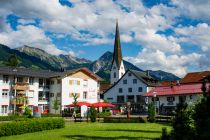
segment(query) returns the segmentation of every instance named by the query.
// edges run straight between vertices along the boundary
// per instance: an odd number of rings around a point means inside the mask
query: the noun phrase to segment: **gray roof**
[[[27,68],[23,68],[9,67],[0,67],[0,74],[9,75],[27,76],[32,77],[39,77],[46,78],[55,77],[59,75],[59,72],[55,72],[48,70],[36,70]]]
[[[62,72],[58,72],[47,70],[36,70],[28,68],[24,68],[8,67],[0,66],[0,74],[7,75],[14,75],[23,76],[34,77],[47,78],[60,77],[64,77],[68,75],[72,74],[80,70],[82,70],[86,72],[91,76],[95,78],[96,80],[100,80],[102,79],[95,74],[86,68],[81,68],[70,70],[69,70]]]
[[[157,86],[155,85],[158,84],[153,82],[157,80],[155,80],[149,75],[146,74],[148,73],[141,71],[131,70],[127,70],[129,71],[135,75],[136,77],[149,86]]]

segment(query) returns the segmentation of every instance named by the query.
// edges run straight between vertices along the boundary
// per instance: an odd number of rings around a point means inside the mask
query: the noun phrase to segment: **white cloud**
[[[18,26],[17,27],[17,31],[9,30],[10,31],[1,32],[0,37],[0,41],[1,43],[9,46],[12,48],[16,48],[21,46],[26,45],[39,48],[42,49],[51,54],[57,55],[65,52],[60,50],[56,48],[56,46],[52,44],[51,39],[45,36],[44,31],[36,27],[31,25],[25,26],[20,25]]]
[[[171,55],[167,55],[163,52],[159,50],[153,51],[147,49],[143,49],[143,51],[139,53],[136,57],[125,57],[124,59],[130,62],[132,62],[136,65],[147,70],[147,69],[154,70],[161,70],[170,72],[175,74],[178,76],[183,77],[188,71],[188,66],[196,68],[200,66],[201,60],[206,57],[202,55],[195,53],[183,55],[177,55],[175,54]]]
[[[201,23],[196,26],[183,27],[179,27],[175,29],[176,34],[179,36],[180,36],[177,40],[177,42],[183,42],[196,45],[201,48],[204,53],[209,53],[210,51],[210,26],[208,24],[204,23]]]
[[[205,21],[208,20],[209,22],[210,18],[209,14],[210,12],[210,1],[208,0],[172,0],[172,4],[176,5],[177,6],[179,11],[181,11],[181,14],[187,16],[192,17],[190,18],[205,20]]]

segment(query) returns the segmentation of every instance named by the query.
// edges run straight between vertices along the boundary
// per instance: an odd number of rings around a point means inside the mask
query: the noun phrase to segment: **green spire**
[[[115,60],[116,63],[119,70],[120,66],[120,65],[122,61],[122,54],[121,50],[120,37],[119,29],[118,25],[118,21],[117,19],[116,26],[115,40],[114,49],[113,60],[112,65]]]

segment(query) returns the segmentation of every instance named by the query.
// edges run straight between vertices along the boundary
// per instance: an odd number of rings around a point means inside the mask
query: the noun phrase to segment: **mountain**
[[[108,51],[103,54],[100,58],[92,62],[92,61],[82,58],[78,58],[74,56],[70,55],[60,55],[58,56],[52,55],[40,49],[31,47],[29,46],[25,46],[15,49],[11,49],[8,47],[4,45],[0,44],[0,65],[4,65],[3,62],[6,61],[11,54],[16,54],[18,59],[20,62],[19,66],[34,68],[39,69],[47,69],[55,71],[59,71],[62,68],[67,69],[65,70],[83,67],[86,67],[101,77],[106,80],[109,80],[110,74],[111,65],[112,61],[113,53]],[[180,78],[170,73],[169,73],[162,71],[154,71],[150,70],[150,75],[154,78],[158,80],[176,80],[180,79]],[[124,61],[125,69],[130,69],[142,71],[144,71],[127,61]]]

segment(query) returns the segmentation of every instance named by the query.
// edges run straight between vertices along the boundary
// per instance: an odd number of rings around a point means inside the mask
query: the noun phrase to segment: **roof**
[[[155,81],[151,76],[147,76],[146,73],[146,72],[139,71],[133,70],[128,69],[122,77],[115,83],[109,88],[104,92],[104,94],[117,85],[125,75],[129,72],[133,73],[137,78],[148,86],[154,87],[155,85],[156,87],[156,83],[154,83],[152,81],[156,82]]]
[[[134,74],[137,78],[147,85],[149,86],[153,86],[151,87],[156,86],[156,81],[149,75],[147,75],[147,73],[142,71],[132,70],[127,70]]]
[[[122,60],[122,54],[121,49],[120,36],[118,24],[118,21],[116,24],[116,28],[115,39],[114,48],[113,59],[112,64],[113,64],[115,60],[116,63],[119,70]]]
[[[203,78],[206,76],[210,75],[210,71],[205,71],[201,72],[195,72],[189,73],[179,82],[183,84],[192,83],[201,83]]]
[[[27,68],[11,67],[4,67],[4,66],[2,67],[1,65],[0,70],[0,74],[9,75],[27,76],[34,77],[38,77],[49,78],[55,76],[59,74],[58,72],[55,72],[47,70],[36,70]]]
[[[154,96],[154,91],[156,94],[156,96],[161,96],[176,95],[192,94],[195,94],[202,93],[201,86],[203,85],[199,83],[197,84],[186,84],[173,86],[157,87],[151,90],[145,94],[143,95],[146,96]]]
[[[103,80],[101,78],[89,70],[90,69],[84,68],[80,68],[66,71],[62,72],[56,72],[48,70],[36,70],[28,68],[9,67],[0,67],[0,74],[9,75],[27,76],[32,77],[49,78],[58,77],[63,77],[74,74],[75,73],[79,71],[82,71],[87,74],[94,79],[99,81]]]

